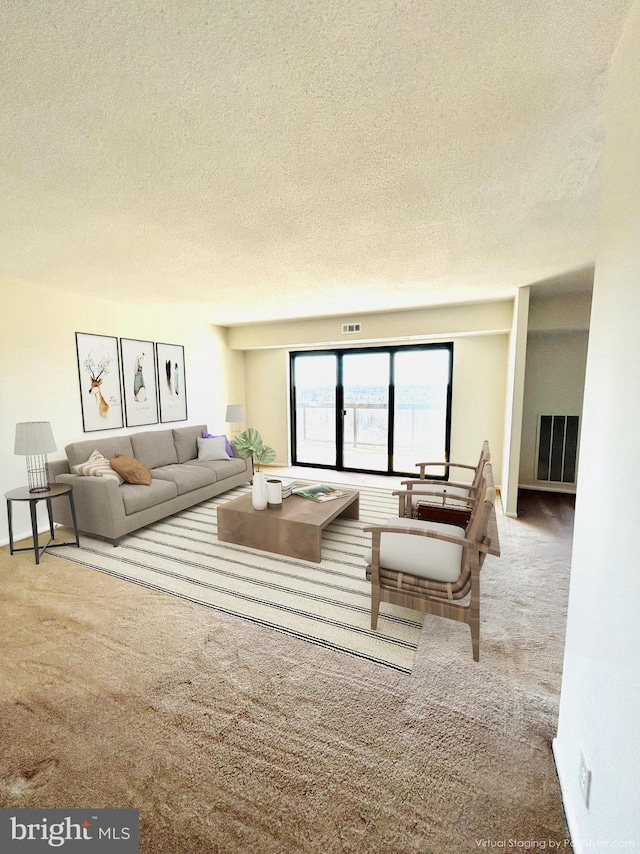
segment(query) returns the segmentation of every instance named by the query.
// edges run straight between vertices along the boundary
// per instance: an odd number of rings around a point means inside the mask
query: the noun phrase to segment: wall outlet
[[[589,808],[589,801],[591,778],[591,772],[587,765],[582,749],[581,752],[580,757],[579,780],[580,788],[586,808]]]

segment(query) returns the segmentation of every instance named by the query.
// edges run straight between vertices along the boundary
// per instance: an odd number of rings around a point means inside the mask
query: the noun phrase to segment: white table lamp
[[[30,492],[45,492],[50,489],[47,453],[57,450],[50,423],[46,422],[20,422],[16,426],[14,454],[26,456],[26,460],[28,479],[28,487]]]

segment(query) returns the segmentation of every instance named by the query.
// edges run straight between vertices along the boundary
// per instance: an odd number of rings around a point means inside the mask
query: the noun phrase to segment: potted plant
[[[275,460],[276,454],[272,448],[265,445],[258,431],[254,428],[248,428],[232,440],[232,445],[239,456],[243,458],[253,457],[255,471],[253,481],[252,501],[255,509],[265,509],[267,505],[267,490],[265,476],[260,470],[260,464],[269,464]]]

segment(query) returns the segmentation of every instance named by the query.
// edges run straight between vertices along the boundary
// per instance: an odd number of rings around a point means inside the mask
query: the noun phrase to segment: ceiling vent
[[[361,330],[361,323],[357,322],[358,323],[342,323],[342,334],[348,334],[359,333]]]

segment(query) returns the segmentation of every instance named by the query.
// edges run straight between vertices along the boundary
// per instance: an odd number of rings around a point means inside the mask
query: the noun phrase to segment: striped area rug
[[[361,530],[368,524],[380,524],[397,514],[396,501],[386,489],[360,488],[360,521],[337,519],[323,531],[321,564],[312,563],[217,541],[217,506],[248,492],[249,486],[237,488],[125,537],[117,549],[107,542],[81,535],[81,548],[58,548],[55,554],[71,562],[261,625],[299,639],[410,674],[422,625],[422,615],[400,607],[383,604],[375,633],[370,628],[370,586],[365,578],[364,554],[371,538]]]

